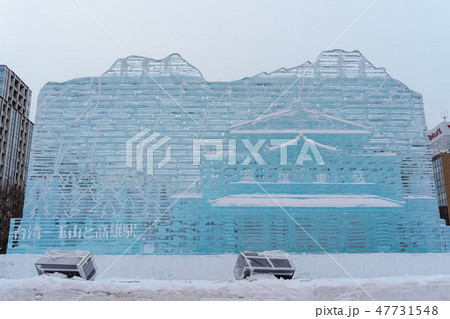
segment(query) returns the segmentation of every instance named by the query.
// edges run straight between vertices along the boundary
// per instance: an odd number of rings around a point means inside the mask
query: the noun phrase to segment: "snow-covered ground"
[[[293,280],[280,280],[273,278],[254,278],[238,281],[233,279],[233,268],[238,255],[220,255],[176,256],[146,255],[114,256],[98,255],[94,256],[98,269],[98,282],[61,278],[56,275],[38,277],[34,264],[42,255],[0,255],[0,300],[83,300],[312,300],[387,300],[450,300],[450,254],[342,254],[324,255],[294,255],[290,256],[296,268],[296,273]]]
[[[288,280],[265,278],[236,281],[232,280],[221,282],[193,280],[189,281],[102,279],[96,282],[91,282],[73,279],[63,279],[55,275],[18,279],[0,279],[0,300],[156,300],[309,300],[313,301],[330,300],[352,301],[357,300],[372,300],[364,291],[365,289],[376,301],[397,300],[450,300],[450,275],[434,276],[392,277],[387,278],[361,279],[357,280],[364,290],[351,279],[340,278],[332,279],[317,279],[306,281],[300,279]]]
[[[311,279],[334,278],[349,278],[348,274],[356,278],[450,275],[450,254],[436,253],[416,254],[376,253],[374,254],[304,254],[291,254],[290,257],[294,264],[296,269],[295,277],[299,277]],[[99,274],[102,274],[102,279],[123,278],[134,280],[154,279],[159,280],[190,280],[223,281],[234,279],[233,270],[238,255],[227,254],[225,255],[127,255],[123,256],[107,255],[94,255]],[[0,279],[20,279],[33,277],[37,274],[34,264],[42,255],[21,255],[0,255]]]

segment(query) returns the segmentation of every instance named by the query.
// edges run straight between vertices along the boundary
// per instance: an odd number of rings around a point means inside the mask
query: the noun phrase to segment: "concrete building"
[[[436,185],[437,196],[440,215],[440,218],[446,220],[446,225],[450,225],[450,218],[448,210],[448,205],[450,186],[450,122],[444,121],[429,131],[428,138],[429,137],[432,156],[433,169]]]
[[[0,110],[1,114],[0,129],[0,205],[0,253],[6,252],[10,218],[22,217],[24,195],[31,147],[33,123],[29,120],[31,100],[31,92],[29,88],[14,72],[4,65],[0,65]]]

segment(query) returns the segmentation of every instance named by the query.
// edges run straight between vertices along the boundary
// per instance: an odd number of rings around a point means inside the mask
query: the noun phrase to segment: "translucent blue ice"
[[[49,249],[86,249],[98,254],[206,254],[234,253],[244,250],[280,250],[299,253],[338,252],[444,252],[447,244],[446,232],[438,213],[422,96],[388,75],[383,68],[376,68],[357,51],[326,51],[314,64],[308,63],[289,69],[282,69],[231,82],[207,82],[199,71],[175,53],[160,61],[134,56],[117,60],[103,76],[75,79],[61,83],[48,83],[40,90],[23,219],[12,221],[8,253],[41,253]],[[158,141],[162,141],[153,154],[148,151]],[[195,140],[199,151],[196,164]]]

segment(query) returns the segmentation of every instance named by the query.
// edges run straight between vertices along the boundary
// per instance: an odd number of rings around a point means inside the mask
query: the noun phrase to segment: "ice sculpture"
[[[207,82],[198,70],[175,53],[160,61],[134,56],[118,60],[103,76],[76,79],[61,83],[47,83],[40,91],[23,219],[12,220],[8,253],[41,253],[51,248],[89,250],[97,254],[215,254],[278,249],[296,253],[345,252],[440,252],[446,249],[447,239],[444,227],[438,217],[427,132],[421,95],[388,75],[383,68],[376,68],[357,51],[326,51],[316,62],[288,69],[282,69],[231,82]]]

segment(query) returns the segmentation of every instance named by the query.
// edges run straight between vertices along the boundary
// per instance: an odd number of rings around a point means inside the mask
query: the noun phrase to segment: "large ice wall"
[[[88,249],[101,254],[137,253],[142,254],[216,254],[246,250],[278,249],[293,252],[439,252],[446,249],[447,241],[443,224],[438,217],[427,132],[421,95],[389,76],[383,68],[376,68],[358,51],[325,51],[315,62],[229,82],[207,82],[198,70],[175,53],[162,60],[133,56],[118,60],[102,76],[76,79],[61,83],[46,83],[39,96],[23,220],[12,220],[8,253],[39,253],[51,248]],[[152,163],[147,151],[155,141],[165,138],[167,142],[155,150]],[[259,161],[248,149],[264,140],[257,152],[265,162]],[[195,162],[194,140],[201,140],[199,163]],[[133,151],[127,162],[127,140]],[[286,163],[281,163],[282,147],[286,150]],[[217,142],[224,150],[217,156]]]

